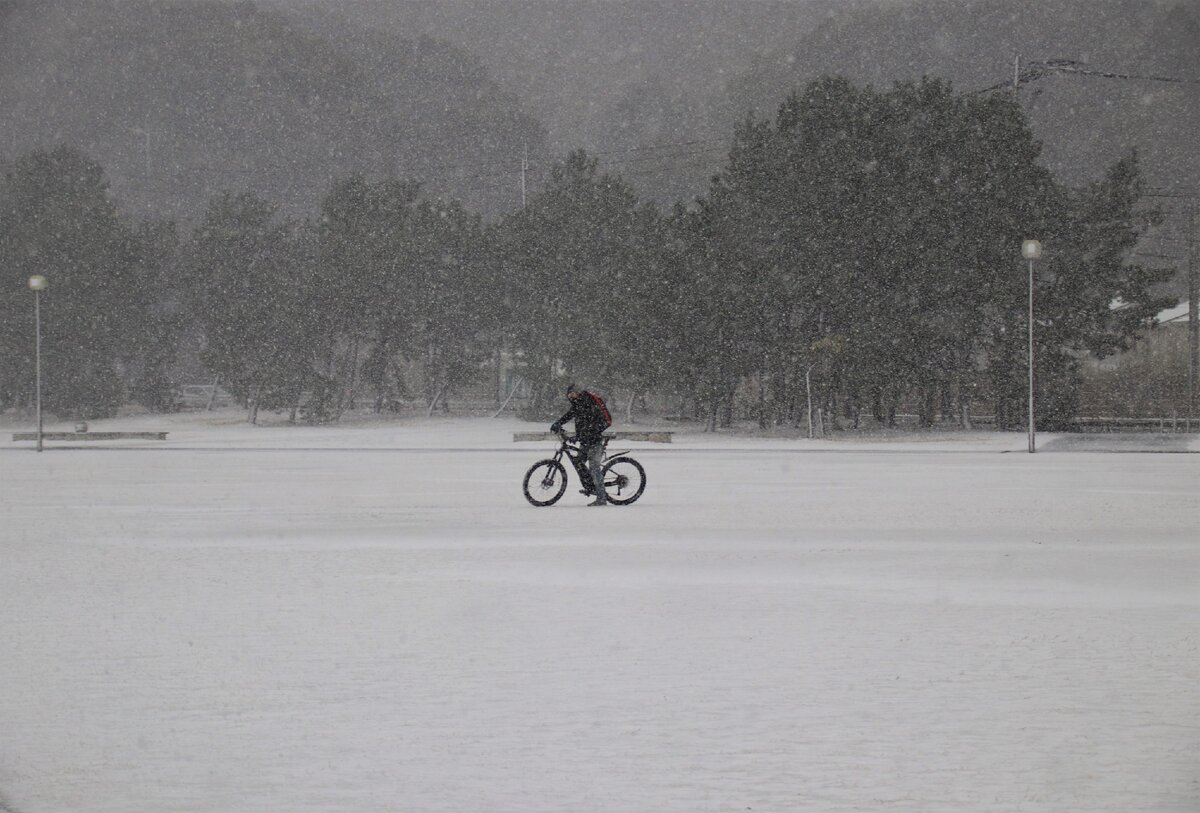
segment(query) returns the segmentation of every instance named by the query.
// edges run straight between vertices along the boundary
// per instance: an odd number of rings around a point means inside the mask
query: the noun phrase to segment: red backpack
[[[604,420],[606,429],[612,427],[612,417],[603,399],[594,393],[588,392],[588,394],[600,411]]]

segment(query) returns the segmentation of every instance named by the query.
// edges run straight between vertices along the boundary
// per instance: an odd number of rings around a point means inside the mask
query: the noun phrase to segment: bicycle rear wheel
[[[560,462],[552,459],[547,459],[535,463],[526,473],[523,482],[524,495],[531,504],[537,507],[544,507],[552,505],[560,499],[565,492],[567,485],[567,472]]]
[[[627,505],[637,500],[643,493],[646,483],[645,471],[639,462],[629,457],[617,457],[607,462],[603,469],[603,480],[608,501],[617,505]]]

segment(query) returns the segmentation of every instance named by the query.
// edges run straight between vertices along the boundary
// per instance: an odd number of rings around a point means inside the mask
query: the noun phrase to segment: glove
[[[550,427],[550,431],[557,434],[557,433],[561,432],[562,428],[562,424],[556,421]]]

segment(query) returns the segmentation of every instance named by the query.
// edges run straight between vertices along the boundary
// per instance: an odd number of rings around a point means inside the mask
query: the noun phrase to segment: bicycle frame
[[[604,501],[619,505],[627,505],[637,500],[645,489],[645,472],[642,466],[625,451],[609,451],[608,446],[610,438],[602,436],[599,441],[604,482],[594,483],[584,446],[578,443],[576,436],[568,436],[560,430],[557,434],[561,441],[553,457],[537,461],[526,473],[523,483],[525,498],[536,507],[543,507],[554,504],[563,496],[570,478],[562,457],[567,458],[584,488],[584,493],[595,493],[598,488],[608,498]],[[530,479],[540,471],[539,480]]]
[[[585,472],[590,479],[590,473],[587,472],[587,461],[586,457],[577,441],[576,436],[569,436],[564,433],[559,433],[561,440],[560,446],[553,459],[556,462],[561,462],[561,458],[565,455],[570,461],[580,480],[581,484],[585,482],[584,478]],[[626,454],[628,450],[609,453],[608,444],[611,438],[604,437],[602,443],[604,452],[601,464],[613,457]]]

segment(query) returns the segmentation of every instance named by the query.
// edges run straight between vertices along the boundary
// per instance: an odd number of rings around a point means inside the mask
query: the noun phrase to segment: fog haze
[[[946,78],[964,93],[1011,81],[1015,60],[1072,59],[1094,71],[1189,80],[1189,84],[1052,73],[1022,86],[1021,98],[1044,145],[1043,161],[1068,182],[1085,184],[1132,147],[1141,151],[1147,181],[1154,188],[1195,188],[1198,174],[1192,134],[1200,127],[1200,5],[1189,0],[943,2],[939,0],[862,0],[858,2],[520,2],[326,3],[301,0],[246,2],[31,3],[9,0],[0,6],[0,153],[63,142],[77,144],[106,165],[121,203],[136,210],[186,217],[196,204],[182,200],[246,182],[276,196],[298,211],[310,210],[321,192],[293,179],[310,173],[325,178],[351,171],[411,176],[492,216],[519,206],[521,156],[528,150],[530,185],[554,158],[580,146],[594,152],[648,198],[664,204],[695,197],[724,158],[733,125],[748,114],[769,119],[784,97],[819,75],[834,74],[881,87],[926,76]]]

